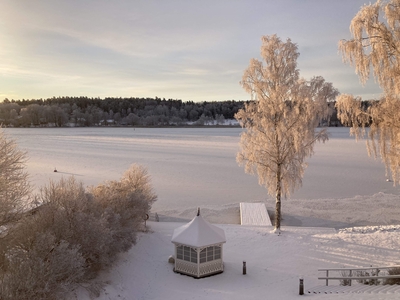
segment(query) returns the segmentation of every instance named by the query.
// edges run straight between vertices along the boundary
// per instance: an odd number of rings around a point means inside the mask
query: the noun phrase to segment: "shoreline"
[[[289,199],[282,202],[282,215],[281,226],[309,227],[319,227],[340,229],[352,227],[393,225],[400,225],[400,196],[394,194],[376,193],[378,194],[363,196],[356,196],[352,198],[332,199]],[[239,203],[233,203],[222,205],[206,205],[200,206],[202,216],[211,223],[218,224],[225,224],[240,225],[240,212]],[[186,223],[192,220],[196,213],[198,207],[185,207],[180,209],[160,210],[156,211],[152,209],[149,221],[156,221],[155,214],[157,213],[160,222],[179,222]],[[266,201],[254,201],[254,203],[264,203],[273,224],[274,219],[274,201],[270,199]]]

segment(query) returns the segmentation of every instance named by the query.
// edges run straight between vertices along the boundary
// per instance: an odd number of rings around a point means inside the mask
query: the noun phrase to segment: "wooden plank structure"
[[[271,221],[264,203],[249,203],[241,202],[240,205],[240,213],[241,225],[264,226],[272,226],[272,222]]]

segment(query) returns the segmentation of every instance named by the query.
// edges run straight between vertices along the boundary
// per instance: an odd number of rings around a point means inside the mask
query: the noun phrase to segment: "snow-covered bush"
[[[28,180],[28,175],[25,170],[26,154],[24,151],[19,150],[15,141],[7,137],[0,128],[0,226],[16,220],[20,217],[21,213],[25,210],[29,203],[30,186]]]
[[[355,272],[356,275],[354,276],[359,277],[378,276],[380,272],[380,270],[371,268],[371,269],[369,272],[364,270],[360,270]],[[376,285],[380,284],[380,280],[378,279],[360,279],[356,281],[359,283],[361,283],[367,285]]]
[[[400,278],[388,278],[384,280],[384,284],[389,285],[400,284]],[[400,275],[400,268],[392,268],[387,270],[388,274],[389,275]]]
[[[99,203],[104,211],[111,211],[119,216],[119,223],[121,224],[121,228],[130,227],[141,228],[144,224],[144,219],[150,211],[152,204],[156,201],[157,197],[153,190],[147,170],[143,167],[139,165],[133,164],[123,175],[119,181],[109,181],[99,185],[90,189],[90,193],[94,196],[95,201]]]
[[[42,188],[39,198],[43,203],[33,214],[29,214],[4,237],[0,246],[0,299],[61,299],[78,284],[89,281],[97,276],[99,271],[110,267],[119,253],[126,251],[134,244],[137,230],[143,230],[144,216],[149,213],[152,204],[156,199],[146,169],[140,166],[134,165],[122,176],[121,181],[111,181],[89,189],[92,193],[86,191],[82,184],[72,177],[55,182],[51,182],[46,186]]]
[[[72,244],[79,246],[80,252],[85,259],[86,265],[86,277],[90,278],[95,276],[97,272],[112,263],[116,254],[111,251],[113,240],[112,230],[109,228],[107,220],[103,214],[100,207],[89,193],[86,193],[82,183],[78,182],[72,177],[66,179],[62,179],[56,183],[52,182],[41,190],[41,197],[47,208],[45,214],[53,217],[50,226],[51,230],[58,240],[65,240]]]
[[[8,261],[7,270],[1,276],[0,295],[0,299],[62,299],[66,292],[70,291],[77,283],[82,281],[85,270],[85,261],[81,254],[77,245],[71,245],[67,242],[63,240],[59,242],[51,233],[45,232],[37,234],[29,248],[23,248],[16,245],[7,252]]]
[[[343,280],[339,280],[341,286],[347,286],[351,285],[351,280],[349,279],[341,279]],[[351,276],[351,274],[350,270],[343,270],[341,271],[340,272],[341,276],[345,278]]]
[[[101,221],[94,217],[95,206],[91,204],[90,197],[85,192],[81,184],[71,178],[57,183],[51,182],[42,189],[40,198],[43,202],[42,206],[36,210],[33,215],[26,215],[14,229],[7,235],[3,241],[6,247],[2,248],[1,256],[4,263],[2,273],[0,295],[0,299],[62,299],[65,292],[72,290],[75,285],[93,277],[93,262],[101,259],[103,255],[97,255],[98,249],[104,246],[103,235],[107,228],[106,226],[100,227]]]

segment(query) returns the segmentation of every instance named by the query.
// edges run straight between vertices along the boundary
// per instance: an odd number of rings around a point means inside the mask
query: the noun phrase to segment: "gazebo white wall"
[[[223,272],[223,244],[226,240],[224,231],[220,228],[205,221],[199,213],[192,221],[187,224],[175,229],[171,240],[175,247],[175,266],[174,271],[192,276],[198,278],[208,276],[214,274]]]

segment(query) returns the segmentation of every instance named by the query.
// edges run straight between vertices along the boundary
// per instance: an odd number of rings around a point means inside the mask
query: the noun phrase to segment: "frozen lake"
[[[243,167],[239,167],[235,160],[239,147],[240,128],[48,128],[9,128],[4,131],[17,141],[20,148],[28,152],[29,160],[27,167],[32,182],[37,188],[47,183],[49,179],[57,180],[64,176],[73,175],[87,185],[95,185],[103,181],[119,179],[123,172],[133,163],[141,164],[147,167],[155,190],[158,195],[158,200],[153,206],[153,211],[179,209],[207,205],[223,205],[245,201],[250,202],[264,200],[268,198],[266,189],[258,185],[257,177],[245,174]],[[349,128],[330,128],[330,140],[324,144],[317,144],[314,156],[308,160],[309,166],[306,171],[303,181],[303,186],[292,195],[291,199],[336,199],[370,195],[380,192],[399,195],[399,187],[393,187],[393,183],[386,181],[384,166],[380,162],[368,157],[364,141],[356,142],[349,134]],[[57,168],[58,172],[54,174],[53,169]]]

